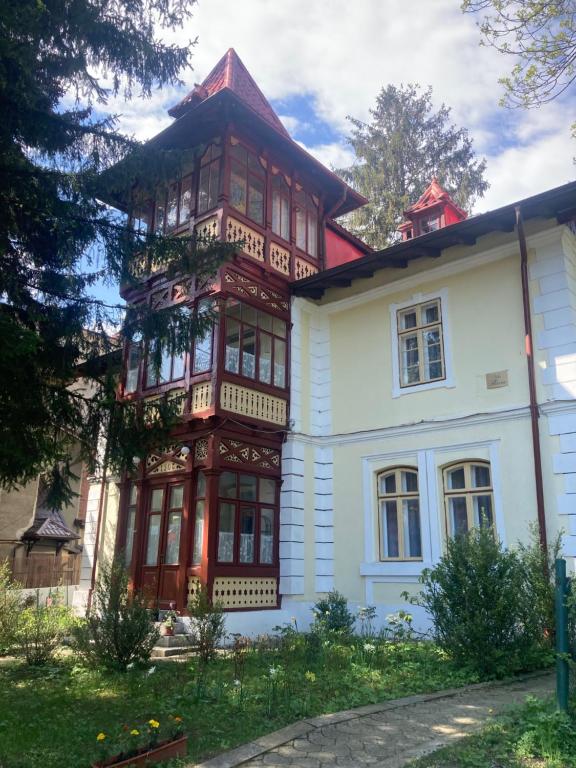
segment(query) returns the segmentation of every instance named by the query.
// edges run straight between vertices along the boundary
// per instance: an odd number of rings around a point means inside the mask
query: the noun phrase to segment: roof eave
[[[228,100],[241,109],[252,119],[256,120],[261,128],[286,146],[312,168],[319,173],[332,185],[338,187],[341,193],[342,200],[337,209],[329,214],[334,218],[350,212],[368,203],[368,199],[356,191],[302,147],[286,133],[279,131],[249,106],[230,88],[225,87],[186,112],[146,143],[151,146],[157,145],[161,146],[172,137],[175,131],[183,128],[184,124],[190,121],[195,122],[211,109],[217,109]]]
[[[412,239],[400,241],[386,248],[349,263],[337,266],[291,284],[293,294],[319,300],[328,288],[351,285],[353,280],[372,277],[375,272],[385,268],[405,268],[412,259],[424,257],[439,257],[444,250],[455,245],[474,245],[478,237],[497,231],[511,232],[515,229],[516,207],[521,207],[525,218],[556,218],[561,224],[576,215],[576,181],[566,184],[485,213],[474,216]]]

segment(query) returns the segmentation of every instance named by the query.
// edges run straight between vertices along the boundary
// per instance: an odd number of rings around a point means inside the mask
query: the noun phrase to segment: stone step
[[[179,633],[171,636],[165,635],[160,637],[156,643],[156,647],[176,647],[185,646],[189,647],[189,643],[187,639],[187,635],[183,633]]]
[[[192,649],[190,645],[166,647],[164,646],[156,646],[152,649],[151,658],[165,658],[177,656],[183,656],[192,652]]]

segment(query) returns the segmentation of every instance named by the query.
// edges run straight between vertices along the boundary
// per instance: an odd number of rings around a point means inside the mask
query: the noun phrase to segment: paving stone
[[[287,768],[326,768],[331,765],[341,768],[400,768],[410,761],[474,731],[490,720],[495,714],[524,701],[527,695],[546,696],[552,692],[554,679],[551,673],[502,684],[481,684],[464,689],[439,692],[429,696],[414,696],[404,699],[323,716],[302,721],[217,757],[194,768],[232,768],[241,764],[243,768]]]

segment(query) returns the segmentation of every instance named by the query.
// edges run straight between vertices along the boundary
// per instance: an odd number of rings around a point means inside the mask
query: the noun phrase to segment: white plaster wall
[[[569,226],[561,226],[530,240],[531,256],[530,273],[534,322],[538,329],[536,353],[539,357],[539,398],[546,403],[541,432],[544,458],[548,460],[548,468],[553,477],[545,477],[548,538],[563,530],[563,553],[569,557],[576,557],[576,238]]]
[[[119,497],[119,488],[115,479],[108,480],[105,489],[100,479],[94,479],[89,482],[83,545],[79,585],[73,597],[73,607],[79,613],[83,613],[86,609],[91,582],[94,562],[100,498],[103,488],[106,495],[103,506],[102,517],[97,557],[98,565],[104,559],[108,559],[113,556],[118,519]]]

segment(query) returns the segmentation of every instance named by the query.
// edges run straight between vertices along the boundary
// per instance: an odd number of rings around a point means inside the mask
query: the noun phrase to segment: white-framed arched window
[[[494,526],[494,500],[491,468],[489,462],[478,460],[468,460],[447,466],[443,470],[445,509],[448,535],[453,536],[466,533],[474,527],[485,525]]]
[[[422,560],[422,540],[418,478],[418,471],[416,467],[400,466],[381,471],[377,476],[379,538],[380,542],[380,560],[385,561],[394,560],[399,561]]]

